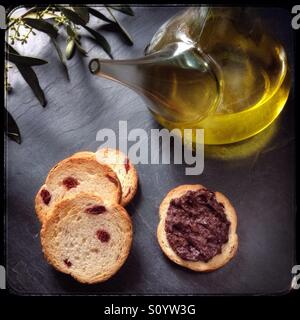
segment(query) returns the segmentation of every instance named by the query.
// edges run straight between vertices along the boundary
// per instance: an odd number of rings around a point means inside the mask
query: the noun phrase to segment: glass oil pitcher
[[[260,19],[250,14],[249,9],[233,8],[192,7],[175,16],[160,27],[145,51],[145,57],[133,60],[124,60],[118,61],[93,59],[88,66],[93,74],[111,79],[126,85],[141,94],[146,100],[146,104],[157,121],[167,129],[203,128],[205,144],[225,144],[240,141],[256,134],[268,126],[279,115],[287,100],[290,88],[290,81],[286,54],[282,45],[268,34]]]

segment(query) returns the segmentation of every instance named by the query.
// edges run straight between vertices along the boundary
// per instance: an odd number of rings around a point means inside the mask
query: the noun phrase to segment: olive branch
[[[60,61],[63,67],[65,76],[69,81],[69,75],[66,60],[71,60],[77,51],[82,57],[87,56],[87,53],[82,44],[80,32],[83,28],[90,34],[92,38],[104,51],[113,60],[110,44],[101,33],[93,29],[88,25],[91,15],[106,23],[101,25],[101,29],[119,33],[129,46],[133,46],[133,41],[130,35],[117,19],[114,12],[117,11],[130,16],[135,16],[130,6],[126,5],[104,5],[104,13],[85,5],[65,5],[53,4],[43,7],[36,5],[27,9],[25,13],[16,18],[8,15],[7,30],[7,41],[5,45],[6,56],[5,75],[4,79],[6,91],[9,95],[13,90],[8,78],[8,72],[12,67],[11,63],[16,67],[40,103],[44,108],[47,104],[47,100],[33,67],[48,63],[46,60],[35,57],[20,55],[13,46],[17,42],[23,44],[27,43],[29,38],[36,35],[36,31],[44,33],[48,35]],[[10,113],[5,109],[6,116],[5,129],[7,136],[16,142],[21,144],[21,136],[20,131],[16,122]],[[67,36],[64,51],[59,45],[57,41],[61,29],[65,29]]]

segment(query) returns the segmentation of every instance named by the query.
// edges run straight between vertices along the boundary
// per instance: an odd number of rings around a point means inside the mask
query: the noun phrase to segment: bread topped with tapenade
[[[52,168],[49,173],[44,184],[37,193],[35,200],[35,206],[36,212],[41,222],[43,222],[50,216],[55,204],[63,199],[74,195],[80,192],[89,192],[100,196],[106,203],[120,203],[122,192],[120,183],[116,174],[108,165],[102,164],[97,161],[94,153],[87,152],[83,152],[65,159],[61,161]]]
[[[237,218],[235,210],[227,198],[219,192],[213,192],[198,184],[196,185],[181,185],[171,190],[162,201],[159,210],[160,221],[158,226],[157,233],[159,244],[166,256],[174,262],[182,266],[195,271],[211,271],[219,268],[225,265],[228,261],[234,257],[238,247],[238,237],[236,232],[237,226]]]
[[[132,200],[136,193],[138,185],[138,176],[137,172],[135,168],[128,157],[123,153],[119,150],[108,148],[101,148],[96,153],[96,157],[99,162],[104,163],[110,166],[117,175],[121,185],[122,189],[122,196],[121,205],[125,206]]]
[[[124,208],[118,204],[108,204],[102,200],[99,196],[88,193],[78,193],[73,196],[66,198],[55,205],[52,214],[44,223],[41,232],[41,240],[43,251],[47,260],[51,264],[58,270],[72,276],[79,281],[85,283],[97,283],[107,280],[119,270],[126,260],[130,250],[132,241],[132,225],[131,220]]]

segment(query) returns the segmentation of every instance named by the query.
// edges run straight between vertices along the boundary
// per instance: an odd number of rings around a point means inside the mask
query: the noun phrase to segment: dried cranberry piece
[[[127,174],[130,169],[130,166],[129,159],[126,157],[124,164],[125,170]]]
[[[51,195],[49,191],[45,189],[42,189],[40,193],[41,196],[43,201],[46,205],[48,205],[51,199]]]
[[[69,191],[72,187],[73,188],[77,187],[78,184],[79,186],[79,184],[78,180],[72,177],[68,177],[63,180],[63,184]]]
[[[71,267],[72,265],[72,263],[67,259],[66,259],[63,261],[67,267]]]
[[[105,206],[101,205],[94,205],[94,206],[86,208],[85,211],[87,213],[97,215],[105,212],[106,210]]]
[[[108,242],[110,239],[110,235],[107,231],[103,230],[98,230],[96,233],[97,238],[102,242]]]
[[[115,178],[108,174],[105,176],[113,183],[117,186],[118,186],[118,182]]]

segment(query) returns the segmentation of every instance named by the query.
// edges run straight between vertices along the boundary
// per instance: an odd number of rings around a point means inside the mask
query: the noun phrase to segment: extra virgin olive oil
[[[223,144],[235,142],[251,137],[265,128],[279,115],[287,100],[290,88],[290,81],[286,55],[282,46],[265,32],[258,20],[251,26],[246,25],[245,17],[236,11],[214,8],[212,12],[208,13],[202,25],[197,26],[188,20],[184,30],[185,37],[193,41],[193,55],[189,49],[182,53],[180,59],[175,56],[172,66],[165,67],[158,64],[155,68],[156,72],[156,87],[160,89],[166,104],[172,105],[174,110],[180,110],[180,113],[174,111],[173,115],[179,114],[175,120],[158,112],[153,113],[159,123],[170,129],[177,128],[204,128],[205,144]],[[179,17],[169,24],[165,29],[165,34],[150,48],[152,52],[178,40],[182,36],[172,29],[178,28]],[[206,59],[211,71],[198,76],[192,71],[182,67],[182,60],[187,65],[192,66],[197,64],[200,56],[202,60]],[[191,121],[186,121],[193,111],[199,114],[199,118]],[[213,82],[213,73],[217,80]]]
[[[227,144],[243,140],[256,134],[272,123],[284,106],[290,90],[290,81],[286,54],[281,44],[270,35],[257,16],[249,15],[247,10],[236,8],[222,8],[194,7],[186,10],[167,21],[156,33],[145,51],[145,57],[132,60],[104,60],[94,59],[89,63],[90,71],[94,74],[114,80],[126,85],[142,95],[146,100],[146,104],[158,122],[169,129],[190,129],[197,128],[204,129],[204,140],[206,144]]]

